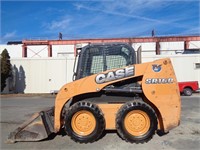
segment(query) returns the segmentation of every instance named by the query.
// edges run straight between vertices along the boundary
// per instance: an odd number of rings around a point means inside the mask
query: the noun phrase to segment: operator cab
[[[74,74],[74,79],[76,80],[88,76],[109,70],[117,68],[120,68],[131,65],[136,63],[135,55],[135,51],[134,50],[129,44],[123,43],[104,43],[102,44],[90,44],[82,48],[80,52],[78,53],[76,59],[78,56],[78,62],[76,71]]]

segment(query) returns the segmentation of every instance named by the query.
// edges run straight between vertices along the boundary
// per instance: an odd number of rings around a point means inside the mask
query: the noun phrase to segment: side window
[[[110,54],[106,56],[106,60],[107,70],[113,69],[116,68],[121,68],[125,66],[127,66],[131,64],[132,60],[131,60],[132,58],[130,50],[124,47],[116,47],[116,50],[115,48],[113,53],[111,50],[109,52]]]
[[[98,72],[103,72],[103,67],[104,65],[103,60],[103,56],[99,55],[100,56],[94,56],[92,57],[92,61],[90,73],[93,74],[100,73]]]
[[[83,53],[81,69],[81,76],[80,76],[81,78],[84,77],[104,71],[104,64],[103,57],[104,57],[102,52],[103,52],[100,48],[94,47],[96,48],[90,47],[92,48],[89,48]]]
[[[106,56],[107,66],[107,70],[113,69],[116,68],[121,68],[125,66],[126,66],[126,59],[120,55],[109,55],[111,56]]]

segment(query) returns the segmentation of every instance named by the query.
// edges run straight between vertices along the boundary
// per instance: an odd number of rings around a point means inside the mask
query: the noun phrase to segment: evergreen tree
[[[6,86],[6,79],[10,76],[11,72],[11,68],[10,57],[8,52],[7,49],[4,49],[1,54],[1,92],[3,91]]]

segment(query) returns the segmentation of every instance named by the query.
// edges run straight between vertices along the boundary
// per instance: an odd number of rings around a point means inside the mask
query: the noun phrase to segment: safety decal
[[[174,79],[173,81],[173,78],[147,78],[145,81],[146,84],[169,84],[173,83]]]
[[[162,68],[161,66],[163,65],[159,64],[161,65],[155,64],[152,65],[152,70],[155,72],[160,72]]]
[[[134,66],[129,66],[131,67],[127,67],[123,69],[119,69],[115,71],[111,71],[105,74],[98,74],[95,79],[96,83],[99,84],[105,83],[110,81],[117,80],[123,78],[130,77],[128,76],[133,76],[135,71],[135,70]]]

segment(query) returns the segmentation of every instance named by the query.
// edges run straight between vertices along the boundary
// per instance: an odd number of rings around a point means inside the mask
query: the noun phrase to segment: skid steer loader
[[[134,50],[129,44],[123,43],[103,43],[99,44],[90,44],[77,51],[77,55],[75,63],[74,81],[63,86],[59,91],[56,97],[55,106],[47,110],[34,114],[32,118],[23,124],[8,136],[8,143],[13,143],[19,141],[38,141],[46,138],[53,133],[57,133],[62,130],[76,142],[83,143],[94,142],[101,136],[104,130],[116,130],[123,140],[133,143],[143,143],[149,141],[157,131],[161,131],[165,133],[179,125],[180,123],[181,102],[176,77],[170,59],[162,59],[151,62],[138,64],[136,61],[136,55]]]

